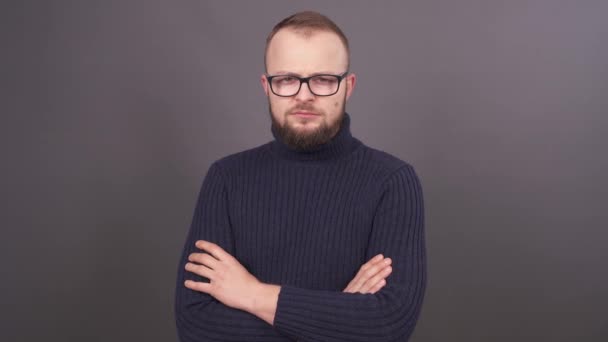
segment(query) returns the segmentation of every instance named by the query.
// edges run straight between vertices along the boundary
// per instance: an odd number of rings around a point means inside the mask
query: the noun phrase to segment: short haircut
[[[329,18],[315,11],[302,11],[289,16],[284,19],[274,26],[272,30],[269,34],[266,40],[266,44],[264,56],[264,66],[267,67],[267,55],[269,44],[278,31],[285,28],[291,28],[306,36],[309,36],[315,33],[315,31],[326,31],[335,33],[339,37],[347,51],[347,70],[350,63],[350,52],[348,40],[347,38],[340,28]]]

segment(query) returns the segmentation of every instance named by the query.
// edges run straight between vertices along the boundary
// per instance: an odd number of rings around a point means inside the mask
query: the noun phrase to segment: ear
[[[356,75],[353,73],[349,73],[346,77],[346,98],[348,99],[351,95],[355,87],[356,83]]]
[[[269,96],[269,87],[267,79],[265,75],[263,73],[260,78],[261,84],[266,95],[267,96]]]

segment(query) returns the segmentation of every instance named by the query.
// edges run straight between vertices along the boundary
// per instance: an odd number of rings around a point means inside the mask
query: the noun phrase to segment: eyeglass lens
[[[320,75],[311,77],[308,82],[309,88],[313,94],[322,96],[327,95],[331,95],[337,92],[340,81],[338,77],[331,75]],[[271,83],[272,89],[277,95],[284,96],[292,96],[299,92],[301,81],[298,77],[287,75],[284,76],[277,76],[272,79]]]

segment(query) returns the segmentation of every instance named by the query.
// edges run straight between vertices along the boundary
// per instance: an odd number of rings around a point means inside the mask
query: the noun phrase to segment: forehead
[[[267,54],[267,71],[271,74],[282,72],[291,72],[306,75],[319,72],[340,73],[346,71],[348,57],[346,49],[337,34],[329,31],[298,31],[291,29],[282,29],[275,34],[268,47]]]

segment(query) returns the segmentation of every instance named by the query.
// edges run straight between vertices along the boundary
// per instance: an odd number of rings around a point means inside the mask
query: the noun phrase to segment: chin
[[[288,120],[287,125],[288,125],[294,128],[300,128],[304,130],[307,130],[317,128],[322,124],[322,121],[315,118],[314,119],[300,118],[295,117],[290,120]]]

